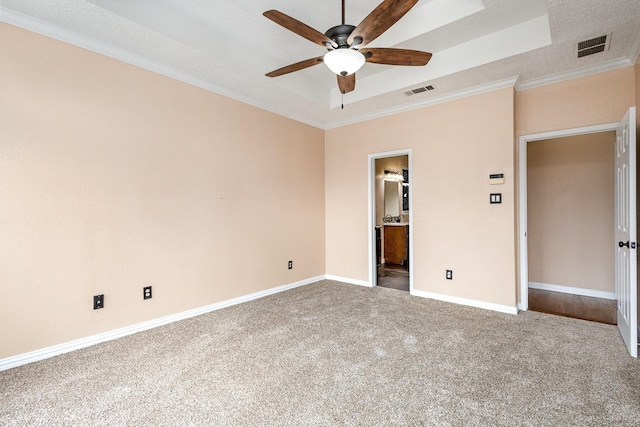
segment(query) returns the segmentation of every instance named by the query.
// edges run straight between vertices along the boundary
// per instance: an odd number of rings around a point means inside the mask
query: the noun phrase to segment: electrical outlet
[[[288,261],[288,269],[292,269],[293,267],[293,261],[289,260],[291,261]]]
[[[93,298],[93,308],[94,310],[98,309],[102,309],[104,306],[104,294],[99,294],[101,295],[95,295]]]
[[[453,274],[452,270],[446,270],[446,279],[448,280],[452,280]]]
[[[151,299],[152,297],[152,287],[150,286],[145,286],[147,287],[143,287],[143,299]]]

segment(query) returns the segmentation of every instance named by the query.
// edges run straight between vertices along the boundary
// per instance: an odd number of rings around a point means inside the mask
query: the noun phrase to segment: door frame
[[[375,239],[376,212],[375,207],[375,161],[379,159],[402,156],[408,156],[409,184],[409,252],[410,261],[409,264],[409,278],[410,286],[409,293],[413,295],[414,281],[413,266],[415,262],[415,257],[413,247],[413,223],[413,200],[413,184],[412,149],[403,149],[399,150],[368,154],[368,226],[369,274],[369,286],[373,287],[377,286],[377,269]]]
[[[520,283],[520,300],[518,303],[518,309],[524,311],[528,311],[528,283],[529,279],[528,270],[528,252],[527,229],[527,143],[564,137],[581,135],[611,131],[616,132],[619,122],[548,132],[520,136],[518,145],[519,155],[518,173],[519,185],[518,197],[519,201],[519,261]]]

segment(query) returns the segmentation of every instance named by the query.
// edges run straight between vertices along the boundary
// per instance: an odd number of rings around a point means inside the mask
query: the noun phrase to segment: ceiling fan
[[[328,51],[325,55],[295,63],[278,69],[266,74],[269,77],[275,77],[304,69],[324,62],[337,76],[339,90],[343,94],[353,91],[355,87],[355,74],[366,62],[381,64],[409,66],[423,66],[427,64],[433,54],[416,50],[389,48],[366,48],[365,46],[381,35],[401,18],[416,4],[419,0],[384,0],[357,26],[345,25],[345,0],[342,0],[342,24],[330,28],[324,34],[289,16],[276,10],[270,10],[263,13],[264,16],[287,29],[315,43],[325,47]]]

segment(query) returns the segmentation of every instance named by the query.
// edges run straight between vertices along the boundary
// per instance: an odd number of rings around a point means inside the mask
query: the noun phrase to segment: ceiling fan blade
[[[318,64],[323,63],[323,56],[313,58],[298,62],[278,69],[266,74],[267,77],[275,77],[279,76],[304,69]]]
[[[365,57],[367,62],[381,64],[411,66],[423,66],[427,64],[433,55],[430,53],[414,50],[390,48],[364,48],[359,50]]]
[[[342,94],[345,94],[354,90],[355,88],[355,84],[356,80],[355,73],[348,75],[343,77],[342,75],[337,75],[338,85],[339,89]]]
[[[410,10],[419,0],[384,0],[357,26],[348,38],[347,41],[351,46],[356,38],[362,40],[359,44],[364,46],[374,40],[392,26]]]
[[[322,33],[295,19],[283,13],[276,10],[270,10],[263,13],[264,16],[287,29],[314,43],[318,44],[325,47],[327,43],[333,47],[337,47],[337,44]]]

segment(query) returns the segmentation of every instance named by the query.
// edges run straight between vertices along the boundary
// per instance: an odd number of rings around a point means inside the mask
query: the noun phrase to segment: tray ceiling
[[[422,0],[403,18],[369,46],[417,49],[433,53],[433,59],[426,67],[400,67],[367,63],[357,74],[356,90],[342,97],[337,88],[335,76],[323,64],[280,77],[268,78],[265,73],[292,63],[322,55],[325,50],[261,16],[265,10],[277,9],[323,32],[341,22],[341,1],[305,2],[289,0],[56,0],[2,0],[0,20],[104,54],[321,128],[329,128],[443,101],[497,87],[515,84],[520,90],[538,85],[634,64],[640,48],[640,8],[635,0]],[[355,26],[382,0],[346,0],[346,22]],[[575,43],[604,34],[610,34],[608,50],[581,58],[576,57]],[[411,89],[433,85],[433,90],[412,94]]]

